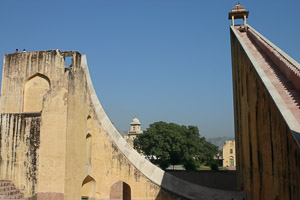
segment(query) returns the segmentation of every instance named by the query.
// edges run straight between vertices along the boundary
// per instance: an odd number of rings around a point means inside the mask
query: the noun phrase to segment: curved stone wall
[[[116,144],[118,148],[127,159],[143,174],[152,182],[156,184],[164,189],[180,196],[184,197],[188,199],[222,199],[227,198],[242,199],[243,195],[243,192],[236,192],[220,190],[208,188],[193,184],[187,182],[177,178],[165,172],[159,168],[154,165],[143,157],[128,144],[127,143],[114,126],[106,114],[100,102],[94,89],[88,68],[86,56],[82,54],[81,61],[81,65],[85,71],[88,89],[90,94],[92,103],[94,107],[97,117],[105,130],[110,137],[112,141]]]

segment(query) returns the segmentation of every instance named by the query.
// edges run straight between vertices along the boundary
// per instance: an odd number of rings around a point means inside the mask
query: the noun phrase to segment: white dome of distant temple
[[[141,125],[141,124],[138,118],[135,116],[131,123],[131,125]]]
[[[130,122],[131,127],[130,132],[129,130],[128,135],[131,135],[135,137],[137,134],[141,134],[142,133],[141,128],[141,124],[138,118],[135,116],[131,123]]]
[[[138,118],[135,116],[133,120],[131,121],[130,125],[131,127],[129,132],[128,130],[128,136],[126,136],[124,137],[129,144],[133,147],[133,141],[136,137],[138,135],[143,133],[143,131],[141,131],[141,124]]]

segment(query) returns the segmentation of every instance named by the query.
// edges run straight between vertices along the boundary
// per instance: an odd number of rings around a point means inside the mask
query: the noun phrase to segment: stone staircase
[[[287,63],[287,66],[281,66],[281,68],[277,65],[281,64],[279,62],[275,62],[273,58],[268,57],[267,53],[258,45],[255,42],[251,41],[256,39],[254,38],[259,36],[251,36],[253,40],[245,33],[238,33],[253,56],[254,56],[257,63],[261,67],[265,74],[277,91],[280,96],[283,100],[289,110],[294,116],[296,120],[300,123],[300,111],[299,107],[300,103],[300,95],[299,90],[296,89],[295,84],[291,82],[292,78],[287,76],[283,71],[284,71],[283,67],[284,67],[289,71],[288,69],[293,69],[295,72],[288,72],[295,75],[297,80],[300,84],[300,70],[296,67],[291,64]],[[277,60],[284,60],[288,62],[284,57],[278,53],[273,53]],[[272,48],[265,42],[260,45],[265,45],[265,48]],[[250,30],[247,32],[251,32]],[[271,51],[275,51],[274,49]],[[254,33],[251,34],[255,35]]]
[[[4,180],[0,180],[0,200],[7,200],[14,199],[25,200],[24,195],[17,189],[15,187],[13,183],[9,181]]]

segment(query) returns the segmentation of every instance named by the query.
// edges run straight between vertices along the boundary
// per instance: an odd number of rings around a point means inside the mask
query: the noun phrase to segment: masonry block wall
[[[237,168],[241,182],[244,186],[247,199],[251,199],[255,200],[262,199],[300,199],[300,155],[299,146],[293,136],[293,133],[275,102],[252,63],[248,55],[231,27],[231,43],[232,63],[235,123],[235,132],[237,155]]]

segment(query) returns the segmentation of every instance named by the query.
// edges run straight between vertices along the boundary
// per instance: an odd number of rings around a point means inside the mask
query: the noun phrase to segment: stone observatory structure
[[[28,52],[4,55],[0,111],[0,199],[7,198],[39,200],[78,200],[82,199],[97,200],[121,199],[128,200],[172,200],[195,199],[203,200],[224,199],[243,199],[243,192],[228,191],[213,189],[191,184],[168,174],[148,161],[133,149],[124,139],[113,125],[104,111],[96,95],[89,73],[86,56],[74,51],[62,52],[58,50]],[[66,68],[65,63],[65,57],[72,57],[72,64]]]
[[[249,12],[243,7],[238,4],[232,10],[229,14],[229,19],[233,20],[239,18],[244,20],[243,25],[237,25],[233,22],[230,28],[232,63],[234,105],[235,131],[237,162],[237,168],[239,175],[240,182],[244,185],[246,198],[250,200],[268,199],[300,199],[300,105],[300,64],[290,57],[252,27],[245,22]]]

